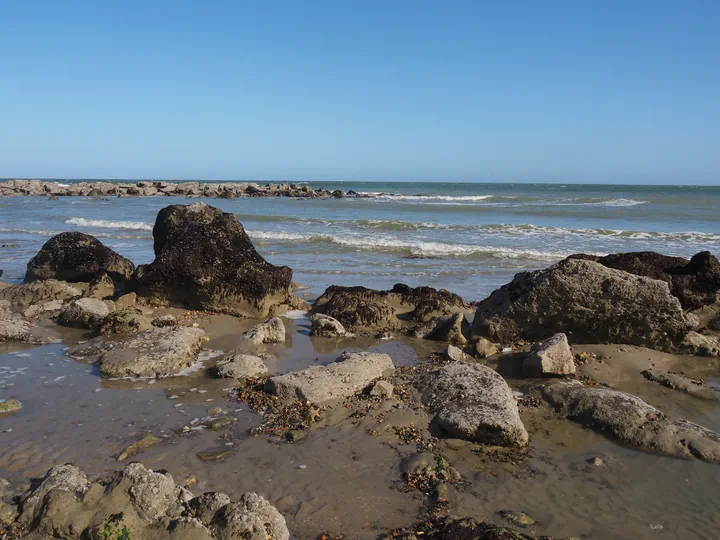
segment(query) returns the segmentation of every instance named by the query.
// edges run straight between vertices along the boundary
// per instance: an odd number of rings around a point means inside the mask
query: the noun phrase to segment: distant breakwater
[[[340,190],[331,191],[323,188],[314,189],[306,185],[282,183],[262,185],[248,182],[232,183],[171,182],[161,181],[141,181],[134,183],[126,183],[102,181],[94,182],[82,182],[67,184],[55,181],[31,180],[12,180],[0,183],[0,197],[31,196],[63,197],[68,196],[93,197],[124,196],[146,197],[151,196],[178,196],[232,199],[242,197],[279,197],[312,198],[331,197],[336,198],[349,197],[364,197],[368,196],[352,191],[344,192]]]

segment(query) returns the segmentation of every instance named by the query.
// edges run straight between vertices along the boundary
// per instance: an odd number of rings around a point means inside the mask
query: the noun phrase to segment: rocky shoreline
[[[74,232],[56,234],[29,262],[24,284],[0,284],[0,342],[39,344],[61,339],[71,346],[66,354],[80,363],[92,364],[103,377],[147,381],[170,380],[200,364],[214,377],[230,383],[228,397],[261,415],[262,423],[249,431],[273,444],[296,444],[328,427],[362,428],[365,435],[398,449],[398,441],[416,449],[395,457],[402,475],[398,489],[414,493],[421,504],[420,525],[377,533],[379,538],[533,538],[509,529],[455,515],[453,504],[475,479],[463,460],[481,459],[491,467],[525,460],[548,423],[573,421],[625,446],[650,453],[720,464],[720,434],[654,405],[653,392],[669,392],[670,398],[716,402],[720,392],[698,377],[672,372],[683,360],[668,355],[720,356],[720,262],[706,251],[688,260],[648,253],[620,254],[611,258],[571,257],[541,271],[521,273],[482,302],[471,304],[449,291],[399,284],[386,291],[332,285],[312,305],[295,295],[291,268],[272,265],[258,254],[237,218],[203,203],[168,206],[159,213],[153,230],[155,261],[138,267],[91,236]],[[93,483],[76,467],[58,463],[27,490],[6,490],[0,518],[11,538],[31,533],[42,537],[115,539],[144,538],[288,539],[290,532],[282,510],[295,506],[280,499],[276,507],[252,490],[233,501],[221,492],[196,496],[166,473],[133,463]],[[309,314],[307,334],[332,350],[349,348],[333,361],[283,373],[272,349],[294,339],[281,316],[300,310]],[[217,409],[168,438],[176,442],[202,428],[227,432],[228,448],[197,454],[202,462],[220,462],[231,454],[234,419],[226,410]],[[387,353],[363,350],[368,340],[385,341],[394,338],[432,344],[436,352],[408,367]],[[583,343],[634,346],[646,357],[662,350],[665,359],[639,365],[627,362],[609,365],[601,357],[573,349]],[[238,345],[206,366],[200,359],[215,338],[217,320],[237,324],[248,319]],[[120,452],[123,460],[169,442],[148,433]],[[530,532],[535,521],[523,512],[502,510],[501,519]],[[1,402],[0,417],[23,414],[22,399]],[[331,535],[322,538],[354,538],[352,530]],[[85,339],[68,339],[67,329],[82,332]],[[709,358],[704,369],[715,370],[717,360]],[[628,391],[643,388],[643,396]]]
[[[38,196],[55,197],[132,197],[167,196],[179,196],[193,198],[218,198],[231,199],[243,197],[272,197],[319,198],[369,197],[352,191],[346,193],[341,190],[314,189],[306,185],[283,183],[261,185],[253,182],[218,183],[204,182],[193,182],[141,181],[133,183],[114,182],[110,181],[80,182],[66,184],[55,181],[33,180],[11,180],[0,183],[0,197]]]

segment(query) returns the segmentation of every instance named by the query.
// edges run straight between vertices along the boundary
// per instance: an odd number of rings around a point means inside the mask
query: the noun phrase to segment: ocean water
[[[292,267],[295,280],[316,295],[332,284],[388,288],[398,282],[447,288],[470,301],[482,299],[521,271],[543,268],[571,254],[651,250],[686,258],[702,250],[720,252],[720,187],[505,184],[322,182],[309,185],[370,194],[371,198],[319,199],[261,198],[201,199],[205,202],[235,214],[251,236],[258,251],[272,263]],[[61,198],[52,202],[41,197],[0,198],[0,258],[4,281],[22,282],[27,262],[53,234],[74,229],[93,235],[137,264],[152,262],[152,228],[158,209],[170,204],[189,204],[197,200],[180,197],[115,198],[105,201],[86,198]]]

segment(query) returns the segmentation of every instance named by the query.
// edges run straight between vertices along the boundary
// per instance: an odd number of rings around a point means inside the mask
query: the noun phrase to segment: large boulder
[[[648,277],[668,283],[671,293],[678,298],[684,309],[689,310],[698,309],[706,305],[714,304],[717,300],[717,295],[720,290],[720,261],[708,251],[704,251],[697,254],[689,260],[679,257],[666,256],[655,252],[636,252],[613,254],[601,257],[581,254],[571,256],[571,258],[580,258],[595,261],[607,267],[625,271],[636,275]]]
[[[353,353],[345,352],[333,363],[323,366],[312,366],[303,370],[273,377],[267,381],[266,391],[288,401],[298,400],[309,403],[321,404],[349,396],[364,389],[374,380],[393,370],[394,366],[392,359],[386,354],[365,352],[359,353]]]
[[[162,328],[153,328],[135,335],[131,338],[110,344],[98,345],[91,342],[85,345],[89,348],[100,347],[99,363],[101,372],[110,376],[123,377],[165,377],[175,375],[196,362],[205,335],[202,329],[177,326]],[[74,351],[76,356],[83,356],[78,351]]]
[[[471,308],[459,296],[444,289],[438,290],[425,286],[413,288],[403,284],[396,284],[392,289],[383,291],[359,287],[330,286],[318,299],[313,307],[313,312],[327,315],[338,321],[347,329],[355,331],[400,330],[409,330],[437,318],[447,317],[459,312],[467,312]]]
[[[433,423],[448,436],[493,445],[513,447],[525,447],[528,442],[528,434],[520,418],[515,398],[512,391],[505,381],[497,372],[483,365],[455,361],[425,375],[418,384],[422,401],[434,414]]]
[[[82,296],[82,291],[69,285],[65,282],[49,279],[50,280],[36,281],[24,284],[10,286],[0,289],[0,300],[5,300],[14,306],[21,307],[27,307],[36,304],[42,304],[53,301],[62,301]]]
[[[233,215],[202,203],[187,206],[179,205],[168,206],[159,212],[153,229],[155,258],[151,264],[138,267],[135,276],[135,286],[138,293],[162,302],[240,316],[265,317],[273,307],[286,301],[290,293],[292,271],[287,267],[278,267],[271,264],[258,254],[243,227]]]
[[[73,282],[89,282],[104,273],[108,274],[113,280],[122,283],[131,277],[135,269],[134,264],[103,244],[93,236],[78,232],[65,232],[55,236],[46,242],[38,253],[28,262],[25,281],[29,282],[38,280],[55,279]]]
[[[578,381],[569,381],[549,384],[542,389],[542,395],[559,413],[630,445],[646,450],[686,458],[695,457],[711,462],[720,463],[720,435],[698,425],[685,420],[672,420],[659,410],[633,395],[605,387],[587,386]]]
[[[625,343],[667,350],[680,340],[698,323],[694,317],[686,316],[677,298],[671,295],[667,283],[609,268],[589,260],[567,259],[545,270],[517,274],[512,282],[495,291],[478,306],[472,329],[473,337],[487,337],[499,342],[510,342],[521,339],[539,341],[563,331],[571,343]]]
[[[80,298],[65,306],[60,312],[57,320],[59,324],[66,326],[80,328],[93,329],[98,327],[109,313],[109,310],[106,304],[100,300],[92,298]]]
[[[562,333],[558,333],[544,341],[534,345],[528,355],[523,359],[522,368],[523,375],[530,377],[555,376],[561,376],[575,373],[575,365],[573,356],[568,343],[566,335]]]

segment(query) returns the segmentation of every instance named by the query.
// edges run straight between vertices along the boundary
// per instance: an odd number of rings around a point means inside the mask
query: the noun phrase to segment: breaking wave
[[[83,227],[106,228],[136,230],[152,231],[153,225],[149,223],[132,221],[123,221],[101,220],[88,219],[79,217],[73,217],[65,221],[65,224],[68,224]]]

